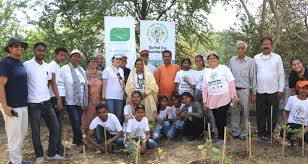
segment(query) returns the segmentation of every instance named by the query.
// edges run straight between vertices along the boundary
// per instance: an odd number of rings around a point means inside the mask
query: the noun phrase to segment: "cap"
[[[28,47],[28,43],[24,42],[19,38],[11,37],[13,38],[10,38],[8,42],[7,43],[7,44],[4,48],[5,51],[9,53],[11,53],[9,51],[9,47],[15,44],[20,43],[21,43],[23,48],[26,49]]]
[[[72,56],[74,54],[80,54],[81,57],[83,57],[83,53],[77,49],[76,49],[72,51],[71,50],[70,56]]]

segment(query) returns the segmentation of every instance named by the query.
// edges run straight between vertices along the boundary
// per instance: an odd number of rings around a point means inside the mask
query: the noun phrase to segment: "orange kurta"
[[[157,70],[156,69],[155,77],[157,84],[159,88],[158,96],[167,96],[169,99],[169,101],[172,94],[172,93],[175,89],[175,82],[174,84],[175,77],[177,72],[180,71],[180,67],[179,66],[175,64],[171,64],[167,65],[163,64],[164,65],[159,66]]]

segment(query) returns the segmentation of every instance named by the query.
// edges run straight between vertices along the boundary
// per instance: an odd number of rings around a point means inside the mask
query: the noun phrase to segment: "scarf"
[[[82,85],[79,79],[75,70],[75,69],[71,63],[69,63],[70,70],[72,75],[73,83],[73,90],[75,97],[74,97],[75,99],[74,100],[77,106],[81,106],[83,110],[88,104],[88,86],[87,79],[85,74],[79,65],[78,67],[77,65],[78,70],[81,74],[85,80],[85,84],[82,86],[80,85]],[[81,87],[85,88],[84,89],[83,95],[81,92]]]

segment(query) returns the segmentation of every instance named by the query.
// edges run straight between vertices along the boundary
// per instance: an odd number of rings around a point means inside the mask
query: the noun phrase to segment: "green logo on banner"
[[[168,32],[167,28],[164,24],[160,23],[154,23],[150,25],[148,29],[147,34],[149,42],[159,44],[165,43],[167,41],[168,37]]]
[[[110,32],[110,40],[113,41],[128,41],[130,38],[130,29],[128,28],[112,28]]]

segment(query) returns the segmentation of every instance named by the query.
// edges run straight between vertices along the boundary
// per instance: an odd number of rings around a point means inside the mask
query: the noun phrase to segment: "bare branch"
[[[266,8],[267,0],[263,0],[262,11],[261,18],[261,22],[259,28],[260,32],[259,30],[260,33],[260,36],[264,36],[263,35],[264,26],[265,22]]]
[[[177,0],[173,0],[170,5],[169,7],[168,7],[160,13],[156,20],[160,20],[161,17],[165,14],[166,14],[167,11],[171,9],[172,5],[173,7],[174,5],[176,1]]]
[[[255,20],[251,13],[249,11],[244,1],[245,0],[240,0],[241,4],[242,4],[247,16],[248,16],[248,17],[250,21],[256,28],[256,30],[257,28],[259,32],[259,28],[258,25],[257,25]]]

